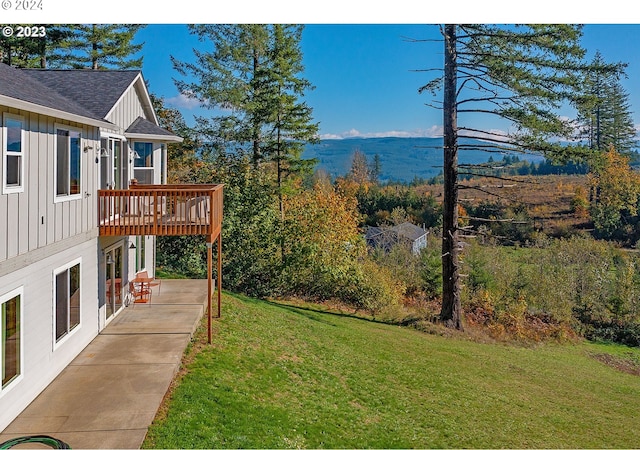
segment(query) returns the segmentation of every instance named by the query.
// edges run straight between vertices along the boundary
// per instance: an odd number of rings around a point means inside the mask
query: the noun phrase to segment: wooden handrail
[[[223,185],[135,185],[126,190],[98,190],[99,234],[105,236],[144,235],[201,235],[218,236],[221,230],[223,198]]]

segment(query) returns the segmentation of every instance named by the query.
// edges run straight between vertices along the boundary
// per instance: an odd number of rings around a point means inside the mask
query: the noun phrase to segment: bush
[[[545,248],[518,249],[473,245],[466,250],[463,261],[467,276],[462,299],[470,320],[479,323],[491,324],[505,332],[526,335],[535,324],[544,323],[544,334],[556,324],[559,330],[570,326],[577,332],[587,336],[608,336],[617,342],[634,342],[640,318],[640,279],[637,269],[637,256],[617,248],[611,244],[587,238],[574,238],[554,240]]]
[[[592,324],[584,333],[588,339],[598,341],[607,341],[629,346],[640,347],[640,324],[628,324],[624,325],[608,323],[610,324],[596,323],[598,324]]]
[[[422,283],[422,288],[427,298],[432,300],[442,296],[442,263],[441,250],[439,247],[429,246],[421,250],[420,257],[420,264],[419,273]]]
[[[378,266],[367,254],[365,243],[357,226],[359,215],[357,211],[355,201],[329,187],[315,186],[313,190],[303,192],[287,198],[284,234],[285,250],[279,286],[281,294],[301,296],[313,300],[337,299],[358,309],[376,311],[386,305],[399,302],[404,290],[402,284],[394,279],[387,268]]]

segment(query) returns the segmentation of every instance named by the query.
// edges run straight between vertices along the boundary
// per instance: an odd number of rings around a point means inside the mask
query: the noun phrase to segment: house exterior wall
[[[24,174],[21,189],[17,192],[0,191],[0,298],[17,289],[21,290],[20,340],[21,360],[19,377],[0,390],[0,430],[4,429],[71,361],[98,334],[98,259],[97,196],[99,165],[95,162],[99,145],[99,130],[95,127],[57,119],[53,117],[12,108],[0,106],[0,116],[19,117],[23,123],[22,137]],[[55,307],[55,272],[73,262],[80,265],[80,324],[57,342],[54,333],[56,316]],[[74,130],[80,132],[80,188],[78,194],[64,197],[56,196],[56,129]],[[0,174],[4,173],[5,156],[0,159]],[[0,148],[4,148],[5,133],[0,133]]]
[[[424,234],[424,235],[415,240],[412,245],[412,251],[414,255],[418,255],[422,249],[426,247],[427,245],[427,234]]]
[[[0,131],[4,126],[4,116],[18,117],[24,122],[22,135],[24,175],[21,189],[4,189],[4,183],[0,188],[0,305],[16,293],[20,291],[20,339],[21,361],[20,374],[4,387],[0,382],[0,431],[4,429],[89,343],[107,323],[105,300],[105,250],[116,245],[123,245],[123,284],[134,278],[137,269],[147,269],[151,275],[155,274],[155,236],[106,238],[98,236],[98,190],[100,186],[101,134],[121,137],[126,150],[133,149],[133,143],[124,139],[124,132],[139,115],[148,118],[142,106],[143,93],[137,81],[123,96],[107,118],[115,124],[105,129],[0,105]],[[81,180],[78,194],[62,198],[56,196],[57,129],[68,129],[80,132],[80,166]],[[80,324],[62,338],[56,340],[56,275],[79,264],[80,286]],[[154,143],[154,183],[161,183],[166,154],[160,143]],[[4,172],[6,160],[3,152],[5,135],[0,132],[0,177]],[[129,178],[134,174],[133,159],[129,159]],[[140,248],[144,241],[144,259]],[[132,243],[138,248],[129,248]]]
[[[46,257],[32,261],[29,265],[0,277],[0,297],[18,288],[22,288],[22,302],[23,312],[20,322],[22,333],[22,359],[21,377],[10,383],[7,388],[0,390],[0,430],[4,429],[80,352],[98,334],[98,306],[97,238],[92,238],[81,243],[52,254]],[[54,335],[55,281],[56,271],[76,261],[80,262],[80,324],[56,344]]]
[[[0,193],[0,274],[2,262],[58,242],[95,231],[97,226],[97,201],[94,194],[97,190],[99,164],[95,164],[96,150],[99,146],[99,137],[97,128],[64,121],[42,115],[0,106],[0,113],[3,117],[7,114],[22,118],[24,126],[23,138],[24,152],[24,188],[22,192]],[[56,199],[55,190],[55,173],[56,131],[57,127],[78,130],[81,134],[81,176],[80,195],[73,199]],[[0,175],[4,169],[5,157],[0,159]],[[0,148],[5,145],[0,134]],[[85,147],[92,147],[87,152],[83,151]]]

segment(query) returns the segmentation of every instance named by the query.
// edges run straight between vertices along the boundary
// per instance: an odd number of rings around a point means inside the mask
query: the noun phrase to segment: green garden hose
[[[9,449],[17,445],[27,443],[40,443],[48,446],[54,449],[70,449],[71,447],[66,443],[56,438],[50,436],[44,435],[35,435],[31,436],[26,436],[14,438],[1,443],[0,444],[0,450]]]

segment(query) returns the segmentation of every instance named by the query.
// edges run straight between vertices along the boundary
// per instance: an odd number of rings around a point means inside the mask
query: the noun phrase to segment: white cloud
[[[178,96],[172,97],[166,99],[166,103],[172,106],[189,110],[199,108],[205,106],[205,104],[199,100],[184,93],[180,93]]]
[[[508,142],[508,134],[505,130],[499,129],[490,129],[485,131],[475,131],[463,130],[459,136],[460,137],[476,138],[477,139],[489,138],[500,141]]]
[[[420,129],[411,131],[397,130],[378,132],[371,132],[363,133],[355,129],[351,129],[347,131],[338,134],[330,133],[320,135],[320,139],[336,139],[361,138],[399,137],[403,138],[412,137],[441,137],[442,133],[443,127],[439,125],[435,125],[427,129]]]

